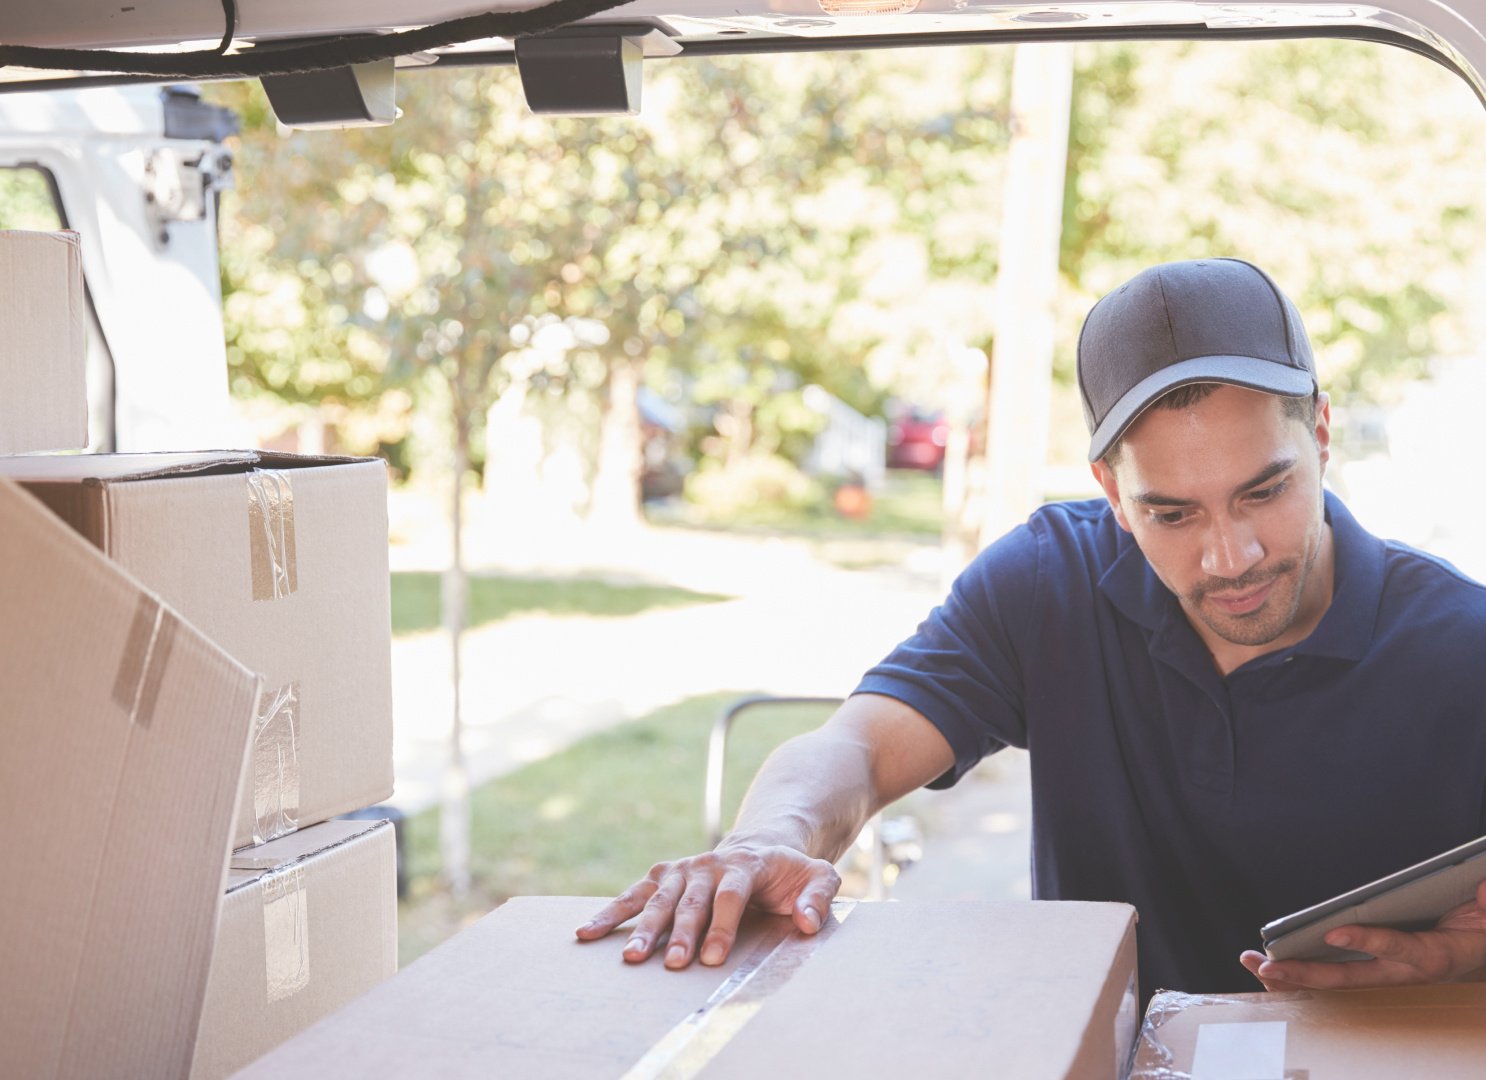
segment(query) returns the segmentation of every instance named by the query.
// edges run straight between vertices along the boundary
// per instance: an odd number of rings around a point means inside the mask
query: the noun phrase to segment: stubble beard
[[[1311,546],[1302,565],[1299,559],[1291,558],[1266,568],[1254,568],[1237,578],[1231,579],[1212,578],[1192,588],[1184,597],[1187,609],[1195,614],[1211,631],[1230,643],[1242,646],[1261,646],[1280,638],[1296,621],[1309,577],[1322,546],[1319,540]],[[1291,574],[1295,574],[1295,584],[1287,597],[1274,591],[1256,610],[1241,614],[1224,614],[1213,611],[1204,601],[1210,593],[1240,593],[1274,583]]]

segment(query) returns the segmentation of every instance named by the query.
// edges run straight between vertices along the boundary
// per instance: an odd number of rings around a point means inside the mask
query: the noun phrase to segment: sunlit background
[[[1093,300],[1146,265],[1172,259],[1234,254],[1264,265],[1301,307],[1335,411],[1336,453],[1327,478],[1365,525],[1486,576],[1480,503],[1469,488],[1482,395],[1486,262],[1486,113],[1464,83],[1426,59],[1376,44],[1318,41],[1265,43],[1153,43],[1043,47],[1044,83],[1072,56],[1066,144],[1052,137],[1064,196],[1045,234],[1023,233],[1016,215],[1014,143],[1038,136],[1013,100],[1013,49],[989,47],[676,61],[649,66],[640,118],[556,121],[527,113],[513,69],[404,72],[396,125],[363,131],[292,133],[277,127],[255,83],[208,86],[207,98],[238,113],[236,187],[221,200],[219,238],[235,440],[288,450],[382,455],[390,465],[397,809],[405,815],[404,962],[511,894],[617,892],[657,861],[705,843],[703,785],[708,734],[721,711],[748,693],[843,697],[861,672],[910,631],[1001,519],[1000,464],[1027,458],[1036,498],[1088,497],[1087,440],[1072,376],[1076,331]],[[903,895],[1018,897],[1028,894],[1025,761],[1011,753],[988,763],[950,793],[919,794],[888,813],[875,872],[865,852],[851,887]],[[470,790],[467,865],[451,874],[445,829],[454,695],[446,615],[456,479],[467,596],[459,748]],[[784,706],[739,717],[727,762],[726,813],[770,746],[824,717],[825,706]],[[1050,363],[1027,354],[1015,278],[1040,243],[1052,268]],[[51,193],[34,170],[0,170],[0,225],[56,228]],[[994,429],[987,394],[1044,370]],[[1031,433],[1025,446],[1007,440],[1012,421]]]

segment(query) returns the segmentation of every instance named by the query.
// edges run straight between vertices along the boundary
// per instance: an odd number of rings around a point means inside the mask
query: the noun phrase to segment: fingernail
[[[818,930],[821,924],[821,919],[819,914],[813,909],[805,909],[803,913],[806,922],[812,932]]]
[[[701,961],[704,965],[713,966],[721,963],[724,958],[725,952],[723,945],[717,942],[713,942],[706,945],[701,954]]]
[[[686,953],[686,948],[682,945],[678,944],[673,946],[668,950],[667,957],[667,962],[681,961],[685,959]]]
[[[1325,938],[1326,942],[1334,947],[1342,948],[1346,948],[1350,946],[1352,942],[1351,936],[1343,932],[1339,932],[1329,935]]]
[[[646,939],[641,935],[636,935],[631,937],[625,947],[625,951],[643,951],[646,945]]]

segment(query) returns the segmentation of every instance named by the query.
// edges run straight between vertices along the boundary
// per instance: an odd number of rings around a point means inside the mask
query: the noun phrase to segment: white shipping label
[[[1190,1080],[1284,1080],[1286,1035],[1287,1023],[1282,1021],[1231,1023],[1203,1023],[1199,1027]]]

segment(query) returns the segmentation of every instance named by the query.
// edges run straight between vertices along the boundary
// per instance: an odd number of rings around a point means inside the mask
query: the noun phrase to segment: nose
[[[1202,569],[1209,576],[1228,579],[1236,579],[1261,562],[1264,556],[1263,548],[1253,527],[1240,519],[1226,517],[1214,521],[1205,534],[1202,555]]]

